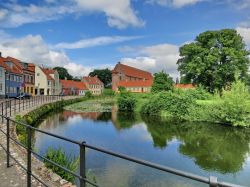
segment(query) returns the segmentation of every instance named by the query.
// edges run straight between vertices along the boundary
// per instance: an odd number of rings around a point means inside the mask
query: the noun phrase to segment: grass
[[[102,98],[98,98],[85,101],[81,102],[66,106],[65,109],[77,112],[111,112],[112,110],[112,108],[116,101],[116,98],[114,97],[104,97]]]

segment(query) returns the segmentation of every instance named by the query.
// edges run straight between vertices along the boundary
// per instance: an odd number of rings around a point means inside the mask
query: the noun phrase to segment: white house
[[[2,67],[0,67],[0,98],[5,98],[5,69]]]

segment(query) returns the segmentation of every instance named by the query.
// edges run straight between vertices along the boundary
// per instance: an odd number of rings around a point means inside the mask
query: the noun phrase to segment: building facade
[[[104,83],[96,76],[92,77],[88,76],[84,76],[86,77],[83,77],[82,82],[84,82],[88,90],[94,95],[101,95],[103,93],[104,87]]]
[[[3,98],[5,98],[5,69],[4,68],[0,66],[0,96],[1,100]]]
[[[36,65],[35,68],[35,95],[59,95],[61,92],[61,88],[59,79],[59,75],[57,71],[49,68],[44,68]]]
[[[112,90],[114,91],[118,91],[119,87],[123,87],[128,91],[139,93],[150,92],[153,82],[153,77],[151,73],[129,66],[119,63],[118,63],[112,71]]]
[[[88,92],[88,90],[84,82],[82,82],[71,80],[60,80],[60,83],[62,87],[62,94],[65,95],[77,95],[84,96],[86,92],[87,90]]]
[[[2,67],[5,71],[5,96],[8,98],[16,97],[22,92],[23,82],[23,74],[21,70],[9,59],[2,57],[0,57],[0,67]]]
[[[35,95],[35,68],[34,64],[29,63],[20,61],[20,60],[11,57],[7,57],[7,59],[15,64],[18,69],[22,72],[23,78],[22,92],[27,93],[31,95]]]

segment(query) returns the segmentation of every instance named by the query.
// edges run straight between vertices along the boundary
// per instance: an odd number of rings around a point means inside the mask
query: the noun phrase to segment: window
[[[4,70],[0,69],[0,77],[4,76],[3,75],[3,71]]]
[[[9,75],[10,74],[6,73],[6,80],[9,80]]]
[[[48,85],[50,86],[50,81],[48,81]]]
[[[3,85],[4,84],[0,83],[0,91],[4,91],[1,89],[3,89]]]
[[[40,73],[37,73],[37,76],[40,76]]]

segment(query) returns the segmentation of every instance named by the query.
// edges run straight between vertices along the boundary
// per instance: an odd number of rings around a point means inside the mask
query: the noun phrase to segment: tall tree
[[[67,78],[68,80],[72,80],[73,78],[73,76],[68,73],[67,69],[66,69],[62,67],[57,67],[53,68],[53,69],[58,71],[59,77],[59,79],[63,79]]]
[[[245,81],[247,78],[247,73],[250,62],[248,56],[250,53],[246,49],[242,37],[238,34],[236,30],[230,29],[222,29],[224,30],[212,31],[208,31],[200,34],[196,37],[195,42],[190,43],[180,47],[180,54],[181,58],[177,62],[179,70],[182,76],[183,81],[202,85],[206,88],[212,93],[215,89],[221,90],[227,86],[231,85],[232,82],[235,81],[235,75],[240,73],[240,78]]]
[[[104,84],[104,85],[106,88],[111,87],[112,78],[112,74],[111,69],[110,71],[107,67],[106,69],[96,69],[88,74],[90,75],[88,76],[92,76],[92,77],[97,75],[97,76]]]
[[[154,75],[154,79],[152,87],[152,92],[168,91],[173,89],[173,86],[174,82],[172,78],[172,77],[168,76],[170,75],[162,71],[158,73],[155,73]]]

